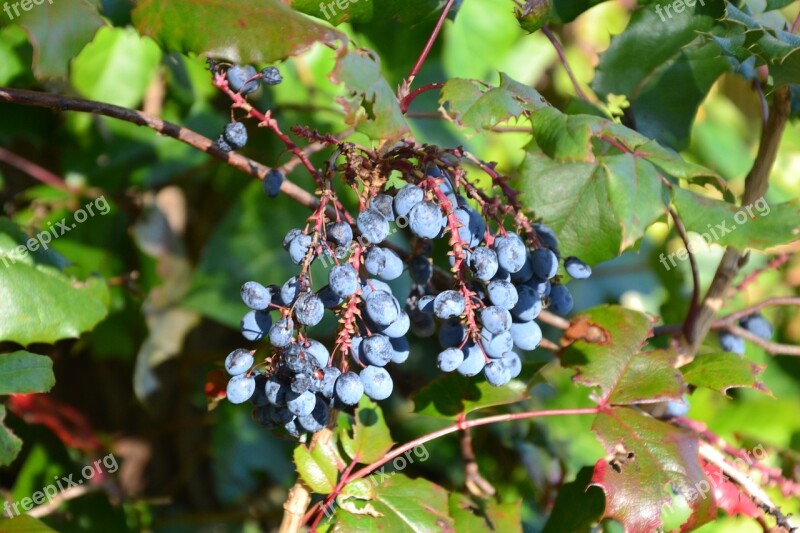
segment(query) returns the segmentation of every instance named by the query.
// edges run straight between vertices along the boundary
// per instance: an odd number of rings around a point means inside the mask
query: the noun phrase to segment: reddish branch
[[[583,91],[569,64],[563,49],[560,43],[548,27],[545,24],[541,29],[550,41],[557,53],[561,62],[565,69],[579,98],[584,101],[588,102],[590,101],[586,94]]]

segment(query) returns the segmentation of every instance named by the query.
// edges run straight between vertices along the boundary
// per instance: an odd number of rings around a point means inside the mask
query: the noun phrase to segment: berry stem
[[[454,0],[448,0],[431,35],[428,40],[421,54],[408,77],[406,79],[403,85],[406,89],[410,88],[416,76],[424,63],[434,44],[443,25],[444,21],[452,7]]]

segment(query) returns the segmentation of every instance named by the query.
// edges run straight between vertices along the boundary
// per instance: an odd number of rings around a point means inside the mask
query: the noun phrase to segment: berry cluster
[[[453,169],[443,170],[436,165],[420,164],[416,178],[391,195],[381,187],[366,187],[357,217],[351,223],[331,189],[320,190],[320,203],[304,229],[292,229],[284,238],[283,247],[301,271],[280,286],[248,281],[242,288],[242,301],[251,309],[242,320],[242,333],[248,341],[267,340],[272,352],[265,360],[266,371],[255,367],[254,353],[240,348],[229,355],[225,367],[231,375],[227,396],[233,403],[253,402],[255,418],[268,428],[284,427],[290,435],[319,431],[328,424],[329,408],[346,409],[357,404],[364,394],[375,401],[390,397],[394,384],[386,366],[404,363],[410,355],[408,331],[425,338],[437,334],[443,349],[436,360],[440,370],[472,377],[482,371],[489,384],[502,387],[522,371],[520,352],[534,350],[542,340],[542,332],[535,319],[544,308],[561,315],[572,310],[572,297],[557,275],[560,257],[555,234],[541,223],[508,231],[498,210],[466,182],[459,168],[454,181]],[[453,279],[449,288],[434,285],[433,247],[436,240],[446,242]],[[341,325],[331,351],[307,333],[322,320],[326,310],[333,310]],[[416,243],[414,254],[399,253],[387,240],[394,227],[408,231]],[[574,256],[564,259],[564,268],[572,278],[588,278],[592,269]],[[413,282],[411,293],[401,301],[388,283],[400,277],[407,268]],[[325,286],[315,288],[309,268],[317,259],[330,266]],[[479,212],[458,192],[458,183],[481,208]]]
[[[773,328],[769,321],[760,313],[755,313],[739,319],[739,326],[764,340],[771,340],[773,335]],[[745,351],[745,344],[744,339],[728,331],[722,330],[719,334],[719,341],[721,348],[725,351],[740,355],[744,355]]]

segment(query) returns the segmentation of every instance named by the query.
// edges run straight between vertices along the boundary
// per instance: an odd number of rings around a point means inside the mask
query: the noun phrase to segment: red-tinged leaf
[[[717,507],[723,510],[729,515],[741,515],[751,517],[755,517],[761,515],[761,511],[753,502],[748,495],[742,492],[738,485],[731,482],[716,465],[702,461],[702,465],[707,477],[710,481]]]
[[[346,43],[344,35],[296,12],[278,0],[141,0],[133,12],[132,17],[135,26],[140,32],[153,38],[167,51],[203,54],[244,63],[268,63],[299,54],[317,42],[329,44]]]
[[[593,429],[608,453],[607,457],[597,461],[591,483],[601,488],[606,493],[606,504],[604,516],[613,518],[621,522],[628,533],[648,533],[657,530],[662,524],[662,507],[672,500],[669,491],[673,489],[682,494],[693,511],[688,521],[695,527],[714,519],[717,511],[713,500],[700,492],[698,488],[709,484],[699,460],[697,439],[692,433],[655,419],[628,408],[620,408],[600,413],[593,424]]]
[[[599,387],[600,392],[598,400],[602,404],[624,405],[681,399],[685,389],[680,373],[674,366],[676,355],[673,350],[659,350],[640,352],[649,334],[651,326],[647,317],[641,313],[617,306],[601,306],[590,310],[574,319],[571,326],[565,334],[565,338],[573,341],[561,354],[562,365],[576,367],[578,372],[574,378],[576,382],[591,387]]]
[[[699,354],[692,362],[681,368],[685,381],[691,385],[712,389],[726,395],[728,390],[732,388],[750,388],[771,394],[764,384],[757,380],[758,375],[764,370],[765,366],[755,364],[735,354],[729,353]]]

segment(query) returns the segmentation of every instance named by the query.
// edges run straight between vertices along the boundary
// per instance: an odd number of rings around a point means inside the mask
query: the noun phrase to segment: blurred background
[[[296,269],[279,245],[288,229],[303,225],[308,212],[287,198],[267,199],[256,181],[173,139],[116,119],[0,103],[0,249],[8,250],[20,241],[18,231],[37,233],[101,197],[109,203],[109,214],[93,216],[51,243],[54,259],[75,284],[97,285],[90,301],[80,304],[91,323],[73,326],[83,335],[51,344],[36,341],[26,349],[52,358],[56,382],[49,395],[8,397],[6,424],[23,442],[18,458],[0,470],[0,488],[5,499],[15,501],[112,453],[120,469],[91,482],[40,517],[58,531],[257,531],[277,528],[287,492],[296,479],[290,442],[274,438],[251,420],[249,408],[220,401],[223,359],[233,348],[249,346],[237,330],[244,311],[238,288],[247,280],[282,284]],[[108,22],[71,62],[67,80],[39,81],[32,73],[33,50],[22,28],[0,18],[0,85],[59,93],[135,108],[215,138],[230,119],[229,100],[212,86],[204,59],[165,53],[130,27],[130,4],[113,0],[100,5]],[[454,21],[448,21],[417,81],[419,85],[456,77],[477,78],[497,85],[499,71],[536,88],[560,110],[576,105],[573,86],[546,36],[522,32],[506,0],[466,1]],[[522,501],[526,531],[541,531],[557,488],[605,454],[583,417],[567,417],[490,426],[473,431],[481,472],[496,486],[501,502]],[[731,399],[704,389],[693,394],[689,416],[708,423],[717,434],[752,448],[760,444],[780,463],[800,469],[800,359],[769,356],[748,342],[746,358],[766,367],[762,380],[774,395],[734,390]],[[667,272],[657,258],[683,246],[664,223],[653,226],[639,249],[596,267],[592,279],[571,283],[578,310],[613,301],[660,316],[669,324],[682,318],[692,286],[686,261]],[[760,129],[760,103],[747,80],[724,74],[701,105],[684,157],[716,170],[738,195],[755,153]],[[349,129],[336,99],[344,90],[330,81],[335,52],[319,46],[279,66],[285,82],[249,98],[258,109],[271,111],[284,130],[297,123],[335,134]],[[409,116],[417,140],[449,147],[463,145],[513,176],[531,135],[509,131],[469,137],[438,116],[436,91],[418,97]],[[601,3],[556,32],[581,85],[588,91],[600,55],[626,26],[635,5],[627,0]],[[395,88],[410,71],[436,20],[388,22],[341,26],[358,45],[378,51],[386,79]],[[412,358],[395,373],[396,392],[383,405],[395,441],[402,443],[442,425],[440,420],[412,413],[411,393],[437,376],[435,345],[412,341]],[[776,251],[796,254],[781,269],[771,269],[727,303],[726,312],[775,296],[800,294],[800,257],[797,246]],[[571,384],[571,373],[549,363],[541,372],[523,409],[589,406],[587,390]],[[774,204],[800,196],[800,124],[789,123],[772,176],[767,201]],[[434,459],[409,466],[406,472],[458,490],[464,482],[457,439],[443,438],[426,446]],[[252,127],[244,154],[269,166],[285,163],[290,156],[270,134]],[[800,344],[800,313],[789,307],[767,310],[780,342]],[[714,245],[698,249],[701,280],[707,287],[723,249]],[[760,531],[752,520],[724,519],[701,531]],[[42,314],[52,313],[54,329],[73,313],[45,306],[34,290],[31,298]],[[0,321],[12,320],[16,309],[0,294]],[[744,273],[763,267],[771,258],[754,252]],[[329,315],[317,338],[332,340],[335,324]],[[310,177],[298,169],[289,177],[311,191]],[[2,353],[21,349],[18,343],[4,342]],[[368,145],[368,138],[355,134],[349,139]],[[552,357],[538,351],[533,357],[544,362]],[[396,286],[399,296],[408,293],[403,281]],[[785,510],[799,510],[797,502],[787,502]],[[330,154],[314,156],[317,165]]]

